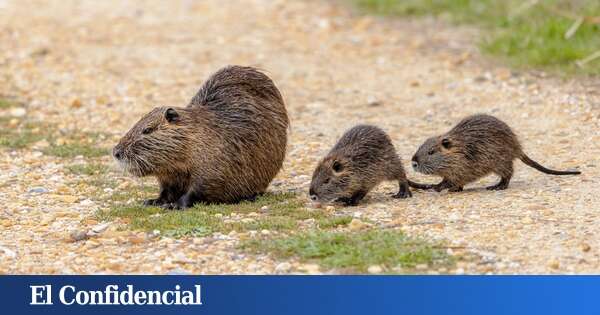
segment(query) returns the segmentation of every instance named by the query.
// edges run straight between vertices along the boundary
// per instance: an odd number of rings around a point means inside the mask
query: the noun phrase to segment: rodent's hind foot
[[[508,188],[508,183],[505,183],[502,181],[498,183],[498,184],[486,187],[487,190],[497,191],[500,190],[504,190]]]
[[[143,206],[149,207],[152,206],[161,206],[165,203],[159,198],[154,198],[156,199],[148,199],[143,201]]]
[[[501,177],[501,180],[495,185],[493,185],[485,188],[488,190],[504,190],[508,188],[511,177]]]
[[[264,193],[254,193],[254,194],[244,197],[240,198],[239,201],[240,202],[246,201],[251,202],[255,202],[257,198],[264,195]]]
[[[445,179],[443,179],[440,183],[433,185],[433,189],[437,192],[440,192],[445,189],[449,188],[449,182]]]
[[[450,192],[461,192],[463,191],[463,187],[461,186],[453,186],[455,187],[451,187],[447,190]]]
[[[177,202],[173,202],[175,203],[165,203],[160,206],[162,208],[166,210],[184,210],[187,208],[185,207],[184,207]]]

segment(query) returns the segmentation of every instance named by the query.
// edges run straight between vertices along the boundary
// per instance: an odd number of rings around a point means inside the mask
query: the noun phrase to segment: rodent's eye
[[[332,167],[333,171],[337,173],[341,172],[344,168],[344,166],[338,161],[334,161],[332,165]]]
[[[436,152],[435,151],[434,149],[430,149],[428,152],[428,155],[432,155]]]
[[[326,184],[327,184],[331,181],[330,180],[328,177],[327,179],[325,179],[323,183]]]
[[[441,143],[443,147],[447,149],[449,148],[451,144],[449,139],[443,139]]]
[[[142,132],[142,134],[149,134],[153,132],[155,128],[147,127],[149,128],[145,128]]]

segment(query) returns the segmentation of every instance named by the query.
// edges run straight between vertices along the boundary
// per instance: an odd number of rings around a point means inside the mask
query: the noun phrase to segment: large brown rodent
[[[422,173],[441,176],[443,180],[433,188],[437,191],[448,189],[452,191],[461,191],[464,185],[490,174],[494,173],[501,177],[500,182],[486,189],[491,190],[502,190],[507,188],[513,173],[513,159],[520,159],[526,164],[544,173],[556,175],[579,175],[580,171],[558,171],[549,169],[530,159],[523,151],[517,137],[506,123],[490,115],[479,114],[465,118],[448,132],[439,136],[430,138],[423,143],[412,158],[412,165],[415,170]]]
[[[156,176],[160,185],[160,193],[158,198],[145,201],[145,205],[154,205],[172,208],[187,208],[198,202],[213,203],[231,203],[253,198],[264,192],[271,181],[281,168],[285,155],[287,139],[288,117],[281,94],[272,81],[264,74],[251,67],[229,66],[216,72],[208,79],[186,107],[157,107],[147,114],[124,136],[113,150],[114,157],[128,172],[136,176]]]
[[[385,180],[397,180],[399,184],[399,192],[392,197],[397,198],[407,198],[412,196],[409,186],[416,188],[425,189],[431,188],[431,185],[423,185],[407,180],[403,166],[389,137],[384,131],[377,127],[368,125],[359,125],[352,128],[345,133],[327,155],[319,164],[313,174],[309,192],[311,199],[316,202],[341,202],[347,205],[355,205],[371,190],[378,184]]]

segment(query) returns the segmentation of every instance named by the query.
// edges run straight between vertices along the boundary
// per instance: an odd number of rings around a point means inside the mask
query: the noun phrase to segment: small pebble
[[[373,266],[369,266],[367,271],[371,274],[380,274],[383,270],[380,266],[376,265],[371,265]]]
[[[188,271],[184,269],[180,268],[176,268],[167,272],[167,275],[190,275],[192,274]]]
[[[320,266],[316,264],[303,264],[305,265],[301,265],[298,269],[305,271],[307,273],[312,274],[316,274],[320,273]]]
[[[22,117],[26,115],[27,113],[26,109],[21,107],[15,107],[17,108],[12,108],[10,111],[11,116],[16,117]]]
[[[17,255],[16,252],[5,247],[0,246],[0,251],[3,252],[4,255],[10,258],[16,258]]]
[[[384,103],[378,99],[377,98],[373,96],[369,96],[369,98],[367,100],[367,106],[372,107],[377,107],[382,105]]]
[[[532,218],[528,216],[526,217],[525,217],[520,221],[524,224],[532,224],[534,222]]]
[[[559,268],[560,267],[560,263],[557,259],[553,259],[548,262],[548,267],[552,269],[556,269],[555,270]]]
[[[451,222],[455,222],[459,220],[460,220],[461,216],[458,213],[454,212],[449,215],[449,219]]]
[[[419,264],[415,266],[416,271],[417,270],[421,270],[420,271],[426,270],[428,269],[428,265],[426,264]]]
[[[137,236],[131,236],[128,240],[130,243],[135,245],[144,243],[145,242],[145,238]]]
[[[103,224],[99,224],[93,227],[92,227],[91,231],[93,231],[95,233],[101,233],[107,229],[110,224],[111,223],[101,223]]]
[[[93,206],[94,204],[94,202],[93,201],[89,199],[86,199],[80,202],[80,204],[84,206]]]
[[[245,255],[243,254],[233,254],[232,256],[231,254],[231,259],[235,261],[236,260],[240,260],[245,258]]]
[[[41,194],[49,192],[49,190],[43,187],[33,187],[27,192],[32,193]]]
[[[589,252],[591,250],[591,246],[589,244],[585,243],[584,242],[581,246],[581,250],[584,252]]]
[[[88,239],[89,238],[88,233],[88,231],[80,230],[75,230],[70,233],[70,239],[74,242],[76,242]]]
[[[73,99],[73,101],[71,103],[71,107],[75,108],[79,108],[83,105],[82,104],[81,100],[77,99]]]
[[[291,264],[287,262],[284,262],[280,263],[276,266],[275,271],[277,273],[284,273],[288,272],[291,268]]]
[[[355,218],[351,220],[352,221],[348,224],[348,228],[353,231],[356,231],[364,229],[370,226],[370,224],[364,222],[358,219]]]

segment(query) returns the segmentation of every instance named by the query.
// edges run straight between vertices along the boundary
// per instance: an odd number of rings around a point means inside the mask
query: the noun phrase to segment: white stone
[[[275,271],[278,273],[283,273],[288,272],[291,268],[291,264],[287,262],[284,262],[280,263],[276,266]]]
[[[373,266],[369,266],[367,271],[371,274],[380,274],[383,270],[380,266],[376,265],[371,265]]]

